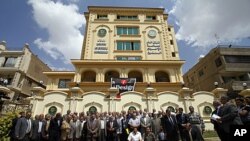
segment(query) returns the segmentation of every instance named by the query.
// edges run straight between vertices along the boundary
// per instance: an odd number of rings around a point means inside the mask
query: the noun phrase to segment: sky
[[[207,1],[195,0],[1,0],[0,5],[0,41],[6,41],[8,49],[22,49],[25,43],[28,43],[32,52],[38,56],[43,61],[54,70],[66,71],[74,69],[69,59],[79,59],[84,38],[85,22],[83,13],[88,11],[87,6],[109,6],[132,7],[140,7],[165,8],[165,13],[169,13],[168,24],[173,25],[176,33],[177,42],[181,59],[186,61],[182,68],[183,74],[196,64],[201,56],[207,54],[210,50],[218,45],[235,45],[239,46],[250,47],[250,0],[211,0]]]

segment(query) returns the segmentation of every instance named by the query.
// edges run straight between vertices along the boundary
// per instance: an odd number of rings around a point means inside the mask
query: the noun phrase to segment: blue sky
[[[102,6],[145,7],[166,8],[165,12],[169,13],[168,23],[174,26],[181,59],[186,61],[183,67],[183,74],[197,62],[200,55],[204,55],[219,42],[219,44],[228,45],[228,44],[244,46],[250,46],[250,0],[212,0],[208,1],[188,0],[1,0],[0,5],[0,40],[6,40],[8,48],[21,49],[25,43],[29,43],[31,50],[40,58],[54,70],[71,70],[74,68],[70,63],[70,59],[79,59],[84,35],[85,21],[83,13],[87,11],[87,6]]]

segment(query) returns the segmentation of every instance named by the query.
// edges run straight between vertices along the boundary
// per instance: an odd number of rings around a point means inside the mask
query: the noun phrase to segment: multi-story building
[[[236,96],[238,92],[246,88],[249,88],[250,84],[250,47],[231,46],[219,46],[211,50],[207,55],[200,59],[198,63],[191,68],[188,72],[184,74],[183,78],[186,86],[193,89],[195,91],[212,91],[216,87],[221,87],[227,89],[230,96]]]
[[[182,88],[183,82],[181,68],[184,62],[179,56],[178,48],[175,37],[174,28],[167,23],[168,15],[164,13],[164,8],[139,8],[117,7],[96,7],[90,6],[88,12],[84,13],[86,20],[86,27],[84,40],[80,59],[72,59],[71,62],[75,67],[75,71],[56,71],[44,72],[48,77],[48,83],[46,89],[34,88],[34,92],[36,96],[32,98],[32,103],[35,107],[31,110],[36,114],[47,113],[55,114],[56,111],[65,114],[69,108],[72,112],[93,111],[103,112],[106,111],[118,111],[132,109],[140,110],[147,109],[150,111],[153,109],[159,110],[169,108],[184,107],[186,113],[188,110],[188,106],[193,105],[196,110],[200,112],[202,116],[207,117],[206,122],[210,122],[210,114],[203,114],[203,110],[207,105],[213,109],[212,104],[214,97],[212,93],[207,92],[192,94],[192,90],[186,88]],[[120,93],[119,89],[130,89],[133,90]],[[126,85],[130,82],[133,83],[136,78],[135,88],[131,85]],[[117,96],[118,92],[121,95]],[[119,86],[117,82],[120,82]]]
[[[18,98],[24,98],[30,96],[31,96],[31,89],[36,86],[40,86],[41,87],[46,88],[47,81],[47,77],[43,74],[43,71],[51,71],[51,69],[45,64],[35,55],[33,54],[29,48],[29,45],[27,44],[21,49],[20,50],[16,49],[16,50],[11,49],[11,50],[7,49],[5,40],[0,43],[0,81],[1,87],[5,87],[10,91],[9,96],[13,99],[11,100],[15,100]]]

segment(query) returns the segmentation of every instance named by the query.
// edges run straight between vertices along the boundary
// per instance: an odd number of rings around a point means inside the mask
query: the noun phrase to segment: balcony
[[[250,81],[240,81],[232,80],[223,85],[223,88],[225,88],[229,90],[238,91],[240,91],[246,88],[249,88],[250,86]],[[244,88],[243,83],[247,84],[246,85]]]
[[[96,91],[107,93],[108,93],[108,89],[111,87],[111,83],[109,82],[81,82],[77,85],[85,92]],[[162,82],[151,82],[149,86],[156,89],[156,93],[166,91],[174,91],[176,92],[182,88],[182,84],[180,83]],[[148,87],[148,83],[146,82],[136,82],[134,91],[135,91],[139,92],[144,93],[145,89]],[[69,82],[69,87],[75,87],[76,85],[76,83],[75,82],[71,82],[70,84]]]

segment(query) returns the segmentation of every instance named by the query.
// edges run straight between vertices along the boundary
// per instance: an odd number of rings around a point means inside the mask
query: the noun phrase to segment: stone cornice
[[[101,6],[89,6],[88,8],[89,12],[94,13],[119,13],[117,14],[122,13],[135,13],[140,14],[140,13],[144,14],[146,13],[151,14],[155,13],[153,14],[163,14],[164,12],[164,8],[154,8],[138,7],[118,7],[106,6],[108,7],[104,6],[103,7]]]
[[[113,66],[115,67],[120,65],[125,66],[123,65],[130,66],[149,66],[147,65],[154,66],[166,65],[171,66],[180,66],[184,64],[186,62],[183,60],[154,60],[148,61],[144,60],[140,61],[125,61],[107,60],[74,60],[72,59],[71,61],[74,66],[82,66],[80,65],[88,66],[96,66],[94,65],[102,66],[106,66],[108,65]]]

